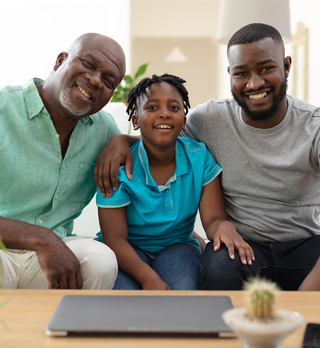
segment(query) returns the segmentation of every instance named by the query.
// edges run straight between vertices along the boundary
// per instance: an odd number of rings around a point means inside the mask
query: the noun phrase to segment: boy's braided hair
[[[160,76],[153,74],[151,78],[144,78],[129,92],[127,100],[128,106],[126,111],[129,116],[129,122],[132,116],[135,112],[136,108],[136,102],[138,97],[144,93],[149,86],[155,83],[159,83],[164,82],[168,83],[175,87],[181,96],[183,100],[184,110],[186,116],[190,105],[189,100],[188,93],[187,89],[183,85],[186,81],[179,77],[172,75],[168,74],[164,74]]]

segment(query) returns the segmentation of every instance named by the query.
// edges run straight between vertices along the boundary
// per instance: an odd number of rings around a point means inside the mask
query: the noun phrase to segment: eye
[[[272,66],[266,66],[268,67],[264,67],[260,70],[263,72],[265,72],[269,71],[275,67]]]
[[[235,72],[234,71],[233,76],[238,77],[236,76],[243,77],[247,76],[247,73],[243,71],[238,71],[240,72]]]
[[[114,89],[115,89],[115,87],[113,81],[112,82],[109,78],[105,77],[104,80],[105,85],[109,88]]]
[[[147,108],[147,110],[156,110],[157,109],[156,105],[148,105]]]
[[[95,67],[93,63],[86,60],[82,58],[80,58],[81,63],[86,67],[90,69],[94,69]]]
[[[170,106],[170,110],[175,111],[179,111],[180,109],[178,106],[174,105],[172,106]]]

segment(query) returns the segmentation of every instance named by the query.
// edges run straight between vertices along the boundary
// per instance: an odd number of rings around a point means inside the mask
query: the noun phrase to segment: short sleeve
[[[96,205],[101,208],[118,208],[126,206],[130,204],[131,202],[130,196],[124,183],[120,183],[119,187],[117,191],[112,190],[112,196],[110,197],[102,197],[100,189],[97,190],[96,199]]]
[[[206,155],[204,171],[203,178],[203,186],[207,185],[208,184],[214,180],[222,171],[222,169],[218,163],[216,161],[213,156],[207,148],[206,150]]]

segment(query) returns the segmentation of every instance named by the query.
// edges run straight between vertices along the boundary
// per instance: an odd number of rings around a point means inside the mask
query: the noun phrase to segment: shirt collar
[[[34,117],[39,116],[43,110],[46,110],[42,100],[37,89],[36,84],[44,82],[42,79],[36,78],[32,78],[23,88],[23,94],[27,112],[29,119],[33,119]],[[86,116],[80,120],[80,122],[85,123],[90,122],[91,125],[94,121],[94,118],[91,116]]]
[[[188,163],[187,158],[184,147],[178,138],[176,143],[175,152],[175,157],[176,167],[174,175],[169,179],[167,183],[169,184],[174,181],[175,181],[177,176],[185,175],[188,171]],[[157,187],[158,185],[154,181],[150,173],[149,168],[149,164],[147,154],[143,144],[142,139],[139,144],[138,155],[141,164],[144,170],[146,183],[148,185]]]

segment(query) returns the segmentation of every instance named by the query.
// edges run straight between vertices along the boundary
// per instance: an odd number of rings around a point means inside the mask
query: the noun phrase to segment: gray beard
[[[61,91],[59,96],[61,104],[63,105],[65,109],[75,116],[83,116],[89,112],[91,108],[91,105],[88,105],[87,107],[79,109],[72,103],[69,97],[69,94],[71,90],[71,88],[66,88]]]

